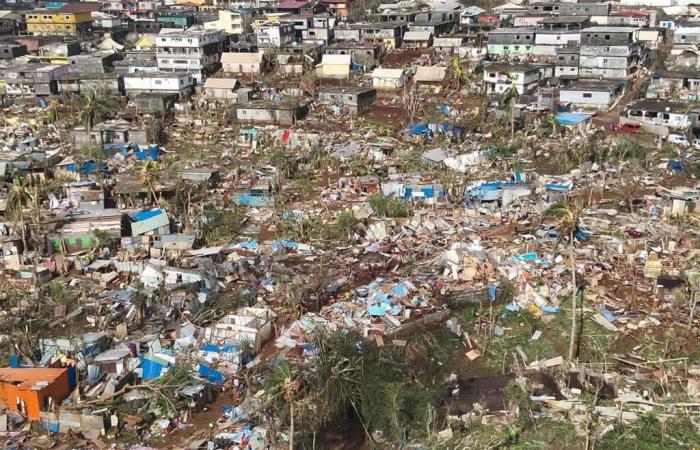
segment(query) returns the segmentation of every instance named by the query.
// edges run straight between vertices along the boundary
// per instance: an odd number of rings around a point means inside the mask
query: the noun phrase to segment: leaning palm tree
[[[512,140],[514,136],[514,106],[520,94],[519,94],[515,85],[516,76],[511,73],[506,73],[506,77],[510,82],[505,90],[501,94],[499,101],[499,106],[502,108],[508,108],[511,136]]]
[[[281,410],[288,410],[290,422],[289,445],[289,450],[294,450],[295,418],[295,409],[296,403],[299,399],[301,390],[303,384],[301,378],[295,373],[289,361],[282,361],[273,371],[265,381],[265,390],[269,393],[271,402],[276,405]]]
[[[112,106],[109,101],[101,90],[94,89],[84,98],[83,107],[79,117],[82,124],[85,128],[89,140],[92,130],[97,123],[110,117],[113,111]]]
[[[31,199],[31,193],[29,184],[26,178],[22,177],[13,178],[13,182],[9,190],[7,201],[7,209],[13,219],[20,228],[23,247],[23,252],[26,252],[28,248],[27,243],[26,230],[23,211],[25,206]]]
[[[555,245],[554,254],[560,243],[567,237],[569,241],[569,251],[570,267],[572,279],[572,309],[570,338],[568,360],[572,361],[574,357],[576,337],[577,315],[577,298],[578,294],[575,259],[575,234],[579,225],[579,219],[582,208],[582,205],[576,202],[570,202],[566,203],[558,203],[552,206],[545,212],[545,216],[557,217],[559,221],[558,230],[558,238]]]

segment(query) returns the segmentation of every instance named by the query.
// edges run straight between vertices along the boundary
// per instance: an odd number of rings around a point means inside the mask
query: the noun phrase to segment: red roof
[[[102,4],[98,2],[86,2],[84,3],[68,3],[63,6],[59,9],[59,12],[70,12],[74,13],[79,12],[93,12],[98,11],[102,8]]]
[[[275,6],[275,8],[280,9],[298,9],[303,7],[309,3],[310,2],[304,1],[290,0],[286,0],[279,3]]]

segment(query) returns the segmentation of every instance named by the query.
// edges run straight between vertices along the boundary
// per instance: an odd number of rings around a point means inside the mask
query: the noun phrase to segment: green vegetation
[[[244,224],[246,220],[246,216],[238,208],[226,209],[217,209],[210,205],[205,206],[204,214],[206,221],[202,228],[202,238],[207,244],[226,243],[230,242],[236,238],[241,232]]]
[[[613,430],[596,442],[595,448],[601,450],[633,449],[656,450],[664,450],[700,448],[700,437],[697,426],[687,417],[665,417],[652,414],[642,415],[634,424],[625,424],[619,423],[615,425]]]
[[[380,217],[391,218],[402,218],[409,217],[410,214],[409,205],[405,202],[393,196],[386,197],[381,193],[377,193],[369,196],[369,202],[376,215]]]

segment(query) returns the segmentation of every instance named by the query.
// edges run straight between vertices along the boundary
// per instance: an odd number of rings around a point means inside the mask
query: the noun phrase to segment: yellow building
[[[27,31],[31,34],[36,35],[58,34],[75,35],[81,32],[86,31],[91,27],[92,20],[90,12],[60,12],[38,11],[35,10],[26,14]]]

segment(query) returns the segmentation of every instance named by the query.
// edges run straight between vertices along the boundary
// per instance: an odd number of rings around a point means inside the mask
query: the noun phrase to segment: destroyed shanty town
[[[473,0],[235,0],[0,0],[0,430],[0,447],[10,449],[237,449],[241,450],[500,449],[700,449],[700,251],[700,8],[679,0],[625,0],[589,3]]]

